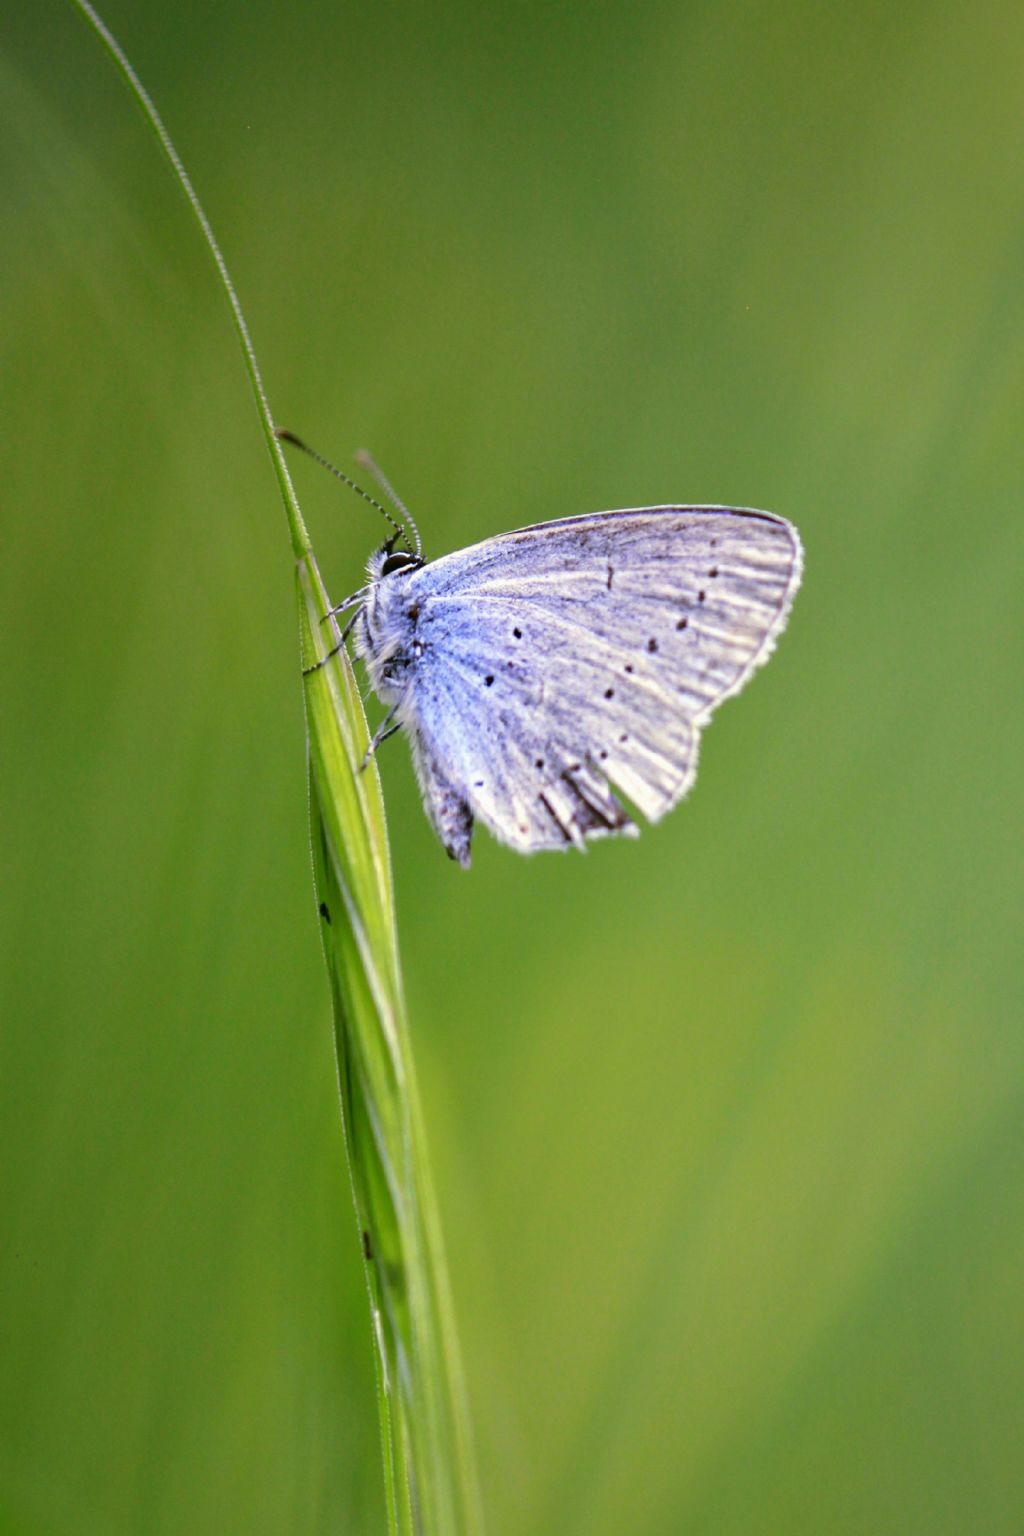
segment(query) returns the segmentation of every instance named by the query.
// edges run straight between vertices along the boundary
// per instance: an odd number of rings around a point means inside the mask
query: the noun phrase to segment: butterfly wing
[[[763,512],[719,507],[661,507],[603,513],[551,522],[504,534],[426,565],[409,577],[408,593],[416,609],[417,657],[403,711],[428,809],[452,856],[467,864],[473,817],[479,818],[496,837],[521,851],[577,844],[595,836],[637,831],[612,791],[615,786],[652,822],[683,798],[695,778],[700,731],[718,704],[737,692],[770,654],[801,580],[802,553],[797,531],[785,520]]]

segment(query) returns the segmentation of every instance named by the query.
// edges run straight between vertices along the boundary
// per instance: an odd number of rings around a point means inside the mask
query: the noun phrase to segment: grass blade
[[[482,1530],[455,1331],[420,1110],[399,969],[387,842],[375,762],[359,771],[368,736],[350,664],[342,651],[306,677],[313,852],[325,953],[331,978],[341,1098],[353,1192],[360,1228],[378,1351],[378,1388],[388,1494],[401,1532],[458,1533]],[[300,604],[305,606],[304,655],[314,661],[325,655],[322,593],[312,558],[299,565]]]
[[[107,48],[153,131],[201,229],[232,311],[264,436],[278,480],[296,562],[301,654],[306,667],[305,688],[313,865],[334,1013],[340,1096],[352,1189],[362,1241],[377,1357],[377,1389],[389,1527],[394,1536],[469,1536],[482,1528],[454,1321],[405,1013],[384,808],[375,762],[360,770],[369,739],[365,716],[348,656],[343,649],[326,659],[339,637],[274,425],[246,321],[214,233],[160,116],[123,51],[88,0],[71,0]]]

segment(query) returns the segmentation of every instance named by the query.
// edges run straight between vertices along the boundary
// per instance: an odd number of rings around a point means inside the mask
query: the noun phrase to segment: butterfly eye
[[[390,553],[382,564],[380,573],[382,577],[403,569],[418,566],[421,562],[413,555],[407,552]]]

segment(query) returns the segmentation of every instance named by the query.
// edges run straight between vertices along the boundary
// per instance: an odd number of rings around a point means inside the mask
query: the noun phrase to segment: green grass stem
[[[200,228],[227,296],[283,502],[296,565],[302,665],[325,662],[304,674],[313,862],[323,944],[331,986],[343,1127],[373,1324],[388,1523],[392,1536],[458,1536],[483,1530],[449,1285],[415,1076],[402,984],[384,806],[375,761],[361,768],[369,737],[365,714],[346,650],[325,659],[339,637],[271,414],[248,327],[213,230],[157,110],[120,46],[87,0],[72,0],[107,48],[157,138]]]

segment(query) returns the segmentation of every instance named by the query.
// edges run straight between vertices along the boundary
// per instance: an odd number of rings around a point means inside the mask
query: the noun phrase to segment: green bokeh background
[[[248,315],[276,414],[337,460],[370,445],[416,513],[431,554],[543,517],[675,499],[764,505],[795,519],[808,547],[806,583],[775,661],[710,730],[693,799],[640,842],[523,861],[480,836],[469,876],[448,863],[425,823],[403,743],[383,753],[409,1005],[439,1179],[491,1536],[1014,1533],[1024,1530],[1024,1071],[1021,843],[1024,515],[1024,21],[1016,4],[402,4],[176,5],[110,0],[104,12],[157,100],[217,228]],[[372,1533],[384,1529],[369,1327],[337,1114],[328,1001],[311,893],[293,583],[285,526],[221,292],[181,199],[109,61],[68,4],[7,0],[0,29],[3,854],[0,1229],[0,1530],[26,1536]],[[333,591],[350,591],[379,532],[366,508],[302,462],[295,477]]]

